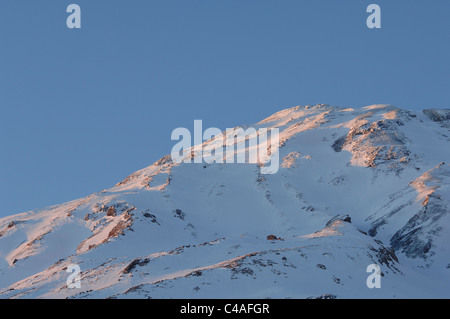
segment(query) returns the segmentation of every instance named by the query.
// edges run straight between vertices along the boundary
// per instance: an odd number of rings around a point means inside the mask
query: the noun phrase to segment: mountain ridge
[[[449,132],[450,110],[427,109],[420,113],[380,104],[357,109],[320,104],[294,107],[280,111],[253,125],[257,128],[280,128],[280,170],[274,175],[261,175],[257,164],[174,164],[168,154],[151,165],[130,175],[111,188],[74,201],[0,219],[0,298],[209,298],[213,297],[314,298],[327,295],[343,298],[450,297],[444,283],[450,276],[449,250],[446,244],[450,238],[449,201]],[[383,276],[381,289],[366,288],[366,267],[373,263],[380,265]],[[81,267],[81,289],[67,289],[65,270],[72,263]],[[193,156],[201,156],[197,146],[192,146]]]

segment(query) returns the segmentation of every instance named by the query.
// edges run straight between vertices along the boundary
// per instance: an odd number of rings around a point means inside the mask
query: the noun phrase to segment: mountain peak
[[[175,163],[169,154],[147,167],[132,174],[111,188],[71,202],[0,219],[0,298],[68,297],[73,298],[155,298],[248,297],[303,298],[326,295],[341,297],[449,297],[442,275],[448,279],[450,220],[448,215],[450,170],[447,164],[450,153],[446,110],[437,110],[415,113],[389,105],[374,105],[358,109],[319,104],[295,107],[280,111],[254,125],[255,129],[278,127],[280,167],[276,174],[262,175],[256,163]],[[383,273],[383,289],[372,290],[365,287],[367,266],[377,263]],[[66,281],[68,268],[74,264],[81,268],[81,289],[68,289]],[[206,140],[202,145],[207,146],[213,140]],[[191,147],[198,153],[199,146]]]

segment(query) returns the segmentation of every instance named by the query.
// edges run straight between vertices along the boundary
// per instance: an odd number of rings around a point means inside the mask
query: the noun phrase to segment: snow
[[[327,295],[343,298],[450,298],[447,284],[450,278],[449,241],[450,237],[449,194],[450,174],[449,164],[450,154],[448,128],[425,114],[411,112],[388,105],[374,105],[359,109],[323,105],[299,106],[281,111],[251,126],[255,128],[278,128],[280,132],[280,168],[276,174],[262,175],[257,164],[173,163],[167,155],[148,167],[134,173],[110,189],[64,204],[0,219],[0,298],[314,298]],[[383,273],[381,289],[368,289],[366,267],[373,263],[379,264]],[[81,289],[68,289],[66,269],[72,263],[81,267]],[[351,223],[336,219],[337,215],[350,215]],[[115,206],[116,216],[108,216],[107,208]],[[281,240],[266,240],[271,233]],[[441,117],[448,113],[433,111]],[[216,142],[206,141],[204,146]],[[201,149],[199,144],[191,150]]]

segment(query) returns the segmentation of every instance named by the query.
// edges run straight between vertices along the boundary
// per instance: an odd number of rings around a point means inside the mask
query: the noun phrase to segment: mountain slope
[[[377,105],[356,109],[317,105],[285,109],[252,126],[256,128],[280,128],[280,168],[277,174],[261,175],[257,164],[174,164],[168,155],[148,167],[134,173],[110,189],[67,203],[0,219],[0,298],[227,298],[343,298],[450,297],[445,283],[450,279],[449,179],[450,139],[448,110],[426,110],[420,114],[387,105]],[[381,267],[381,289],[370,289],[366,286],[367,266],[375,263]],[[76,263],[81,269],[81,288],[68,289],[66,267]],[[197,148],[193,147],[193,156],[199,156]]]

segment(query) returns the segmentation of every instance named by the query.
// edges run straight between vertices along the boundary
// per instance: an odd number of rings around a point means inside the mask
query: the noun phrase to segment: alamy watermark
[[[66,22],[66,24],[69,29],[77,29],[81,28],[81,9],[79,5],[75,4],[71,4],[67,7],[66,12],[68,13],[72,13],[67,17]]]
[[[176,163],[205,163],[209,164],[214,163],[238,163],[259,164],[261,174],[276,174],[279,168],[279,128],[260,128],[257,130],[252,127],[245,127],[229,128],[224,132],[217,128],[208,128],[203,132],[202,120],[194,120],[193,147],[191,132],[186,128],[181,127],[174,129],[171,135],[171,140],[180,140],[173,147],[171,153],[172,161]]]
[[[68,277],[66,281],[67,287],[70,289],[79,288],[77,289],[81,288],[81,275],[80,277],[81,270],[78,264],[72,264],[68,266],[66,271],[67,273],[71,273]]]
[[[368,277],[366,281],[366,283],[367,287],[371,289],[376,288],[381,288],[381,271],[380,267],[376,264],[370,264],[366,269],[366,273],[371,273]]]
[[[66,24],[69,29],[81,29],[81,7],[77,4],[71,4],[66,7],[66,12],[71,14],[66,18]],[[366,24],[369,29],[377,29],[381,28],[381,7],[377,4],[371,4],[366,7],[366,12],[371,14],[366,18]]]
[[[368,13],[372,13],[367,17],[366,24],[369,29],[374,29],[374,28],[378,29],[381,28],[381,9],[379,5],[377,4],[371,4],[367,7],[366,12]]]

